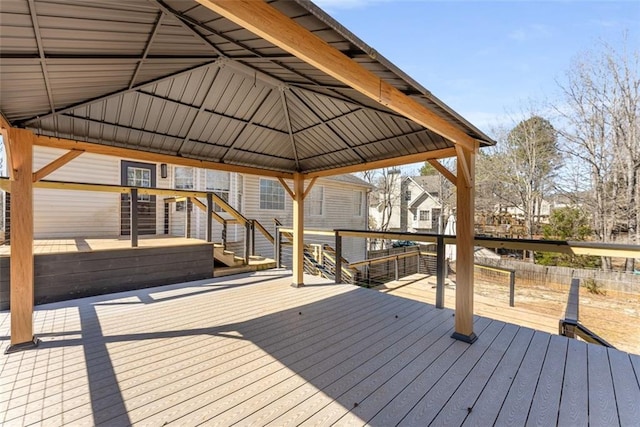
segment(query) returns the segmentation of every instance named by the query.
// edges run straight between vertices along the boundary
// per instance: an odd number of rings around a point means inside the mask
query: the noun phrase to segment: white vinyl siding
[[[356,217],[361,217],[363,216],[364,208],[364,193],[361,191],[354,191],[352,196],[353,198],[353,215]]]
[[[331,230],[340,228],[364,230],[366,225],[365,216],[358,217],[349,214],[353,209],[353,185],[328,179],[321,179],[314,185],[323,187],[323,199],[327,201],[323,208],[323,216],[305,215],[304,225],[306,229],[320,229]],[[288,194],[285,194],[284,207],[283,211],[260,210],[260,182],[263,178],[244,174],[244,205],[243,213],[247,218],[256,219],[272,234],[274,233],[274,217],[278,219],[287,227],[291,227],[293,223],[292,202]],[[365,258],[365,239],[343,238],[343,256],[350,261],[361,260]],[[260,232],[256,232],[256,254],[272,258],[274,253],[273,245],[264,238]],[[333,247],[335,246],[335,238],[309,235],[305,237],[305,243],[328,244]],[[289,186],[293,187],[293,181],[287,181]],[[306,199],[304,211],[308,209]]]
[[[113,237],[120,235],[120,195],[116,193],[67,190],[34,189],[34,237],[38,239],[47,238],[102,237]],[[116,185],[120,185],[120,158],[89,153],[85,153],[48,175],[45,179],[49,180]],[[36,146],[34,152],[33,168],[35,172],[55,159],[65,154],[65,150]]]
[[[322,216],[324,212],[324,187],[316,185],[311,190],[305,199],[304,203],[306,208],[306,213],[311,216]]]

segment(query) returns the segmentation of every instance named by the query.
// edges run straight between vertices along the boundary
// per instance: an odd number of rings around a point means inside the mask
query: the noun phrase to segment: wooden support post
[[[304,286],[303,276],[304,272],[304,175],[297,173],[294,174],[293,220],[293,279],[292,286],[297,287]]]
[[[472,344],[477,338],[473,330],[474,268],[474,197],[475,155],[477,144],[475,150],[459,149],[457,163],[459,167],[456,179],[457,187],[456,250],[456,277],[457,281],[456,286],[455,332],[451,337]]]
[[[138,192],[137,188],[132,188],[130,191],[130,231],[131,247],[138,247]]]
[[[213,196],[211,193],[207,193],[207,204],[206,219],[207,223],[206,224],[206,238],[209,243],[213,242],[213,229],[212,225],[213,205]]]
[[[338,284],[342,283],[342,236],[339,235],[339,232],[335,231],[335,270],[334,274],[335,278],[335,283]]]
[[[34,277],[33,234],[34,227],[33,214],[33,146],[34,136],[32,132],[20,129],[11,128],[6,131],[8,138],[4,141],[11,153],[9,167],[11,171],[11,202],[10,215],[11,227],[10,231],[11,247],[10,270],[10,289],[11,335],[10,345],[6,350],[6,354],[38,346],[38,341],[33,332]]]
[[[447,274],[447,268],[445,256],[445,248],[444,237],[440,236],[437,238],[436,257],[436,299],[435,303],[436,307],[441,309],[444,308],[444,299],[445,281]]]

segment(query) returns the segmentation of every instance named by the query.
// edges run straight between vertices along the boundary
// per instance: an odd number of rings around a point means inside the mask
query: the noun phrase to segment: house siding
[[[68,190],[36,189],[34,191],[34,237],[38,239],[47,238],[82,237],[103,237],[120,235],[120,194],[114,193]],[[43,179],[49,180],[116,185],[121,185],[121,164],[124,159],[88,153],[84,154],[63,166]],[[38,170],[65,153],[65,150],[36,146],[34,150],[34,171]],[[156,234],[164,234],[164,203],[161,197],[156,197]],[[154,163],[157,173],[156,188],[170,188],[172,180],[161,178],[158,165]]]
[[[120,194],[114,193],[65,190],[35,189],[34,208],[34,238],[109,237],[120,235]],[[319,179],[315,185],[323,187],[323,198],[322,215],[310,215],[307,203],[305,207],[305,229],[325,229],[347,228],[365,230],[367,225],[366,206],[362,207],[362,215],[356,216],[354,212],[353,198],[356,191],[363,192],[362,200],[365,204],[367,188],[350,182],[328,179]],[[230,204],[248,218],[257,220],[273,235],[275,230],[274,217],[290,228],[293,222],[293,210],[291,198],[285,193],[285,210],[260,210],[260,177],[230,173]],[[51,180],[116,185],[120,185],[122,158],[86,153],[66,164],[45,178]],[[185,211],[177,211],[175,202],[168,205],[168,230],[170,235],[185,236]],[[193,205],[191,215],[191,237],[206,239],[207,220],[205,212]],[[64,154],[64,150],[41,147],[34,147],[34,171],[39,169]],[[365,241],[361,239],[344,239],[343,244],[343,254],[349,260],[365,259]],[[244,247],[244,226],[229,224],[227,232],[227,241],[230,247],[237,249]],[[256,254],[267,257],[274,257],[274,246],[257,230],[255,244]],[[156,196],[156,234],[165,234],[165,206],[164,197]],[[159,164],[155,164],[156,170],[156,187],[174,188],[175,165],[168,166],[166,179],[161,177]],[[206,170],[195,168],[194,173],[194,189],[204,191],[206,187]],[[310,235],[305,240],[310,243],[335,245],[334,239]],[[221,242],[223,225],[213,220],[213,242]],[[230,214],[221,211],[220,216],[231,220]]]
[[[366,188],[342,183],[328,179],[319,179],[315,185],[324,187],[323,210],[323,215],[308,215],[309,206],[305,203],[305,217],[304,228],[309,229],[340,229],[338,228],[366,230],[366,219],[364,213],[367,207],[363,207],[363,216],[354,216],[353,195],[354,191],[362,191],[365,195],[363,195],[363,204],[366,199]],[[256,219],[261,223],[273,234],[275,229],[273,219],[277,218],[285,227],[292,227],[293,221],[293,209],[291,197],[285,195],[285,210],[268,210],[260,209],[260,177],[252,176],[244,176],[245,190],[245,201],[244,214],[247,218]],[[354,261],[364,259],[366,254],[366,243],[364,239],[343,239],[343,257],[350,261]],[[273,245],[264,238],[261,233],[256,233],[256,254],[269,257],[273,256]],[[305,243],[312,244],[328,244],[335,247],[335,239],[331,237],[308,235],[305,238]],[[286,181],[291,189],[294,184],[290,181]]]

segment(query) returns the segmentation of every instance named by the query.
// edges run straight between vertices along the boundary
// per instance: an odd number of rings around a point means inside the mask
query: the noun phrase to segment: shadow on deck
[[[260,425],[330,425],[429,425],[554,424],[631,425],[639,419],[640,383],[640,357],[478,316],[474,327],[479,339],[473,346],[452,339],[453,311],[349,285],[334,285],[311,276],[305,277],[308,287],[290,288],[290,272],[273,270],[224,279],[214,279],[38,306],[35,315],[36,332],[43,342],[37,350],[2,356],[1,401],[5,424],[27,424],[39,421],[64,424],[83,423],[99,425],[191,425],[202,423]],[[0,333],[7,339],[9,328],[8,312],[0,313]]]

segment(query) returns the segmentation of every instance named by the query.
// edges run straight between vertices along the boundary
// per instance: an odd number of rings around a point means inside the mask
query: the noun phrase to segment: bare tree
[[[493,130],[499,143],[492,149],[478,157],[478,201],[482,204],[484,209],[491,209],[490,203],[502,205],[515,210],[514,214],[523,219],[525,234],[530,238],[539,232],[540,223],[542,219],[541,210],[543,201],[552,187],[554,175],[559,163],[556,132],[549,121],[532,112],[528,112],[529,118],[520,120],[512,129],[501,128]]]
[[[563,94],[563,104],[555,106],[564,124],[561,133],[564,144],[563,151],[574,158],[576,168],[583,167],[584,176],[588,178],[588,191],[582,203],[592,211],[593,230],[600,241],[608,242],[625,237],[626,242],[640,242],[640,146],[640,113],[640,71],[638,50],[618,52],[609,45],[603,44],[600,51],[587,53],[576,59],[566,77],[566,81],[560,84]],[[606,269],[611,269],[611,259],[605,258],[602,265]],[[633,270],[633,260],[627,260],[626,270]]]
[[[370,206],[380,213],[370,220],[370,228],[377,230],[384,231],[388,230],[394,212],[400,207],[398,202],[400,195],[399,169],[389,168],[370,170],[362,173],[362,178],[374,187],[370,194]]]

